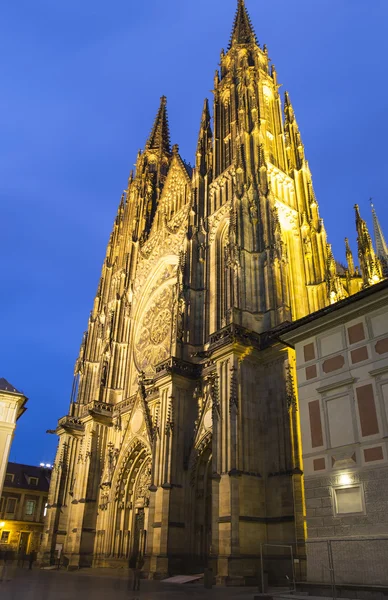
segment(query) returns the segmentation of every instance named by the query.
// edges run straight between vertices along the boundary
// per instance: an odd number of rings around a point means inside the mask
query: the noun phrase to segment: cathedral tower
[[[304,556],[304,508],[293,351],[275,341],[270,331],[281,323],[305,316],[349,294],[347,282],[361,283],[348,247],[348,275],[341,277],[326,237],[295,113],[287,93],[282,107],[276,70],[270,63],[267,48],[260,47],[243,0],[239,0],[230,42],[214,78],[213,120],[207,99],[204,103],[193,170],[180,156],[178,145],[170,146],[166,97],[162,97],[152,131],[120,202],[110,239],[94,304],[76,364],[73,394],[69,414],[58,421],[59,446],[51,483],[46,529],[42,547],[42,561],[49,561],[59,543],[70,565],[125,566],[131,553],[144,553],[146,574],[154,578],[211,565],[220,581],[241,583],[256,576],[260,543],[278,542],[292,545],[301,561]],[[365,231],[360,228],[362,266],[368,271],[376,267]]]

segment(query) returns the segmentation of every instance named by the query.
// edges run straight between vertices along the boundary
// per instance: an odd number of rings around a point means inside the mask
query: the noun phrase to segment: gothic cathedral
[[[261,542],[292,544],[297,556],[304,557],[305,517],[293,350],[280,343],[270,331],[282,323],[298,319],[381,279],[382,271],[365,224],[357,211],[361,272],[355,267],[349,245],[347,251],[348,267],[340,266],[334,259],[319,212],[304,148],[289,95],[281,101],[276,70],[269,60],[267,49],[258,43],[243,0],[239,1],[228,50],[222,52],[220,70],[215,73],[212,119],[207,99],[203,108],[194,169],[180,157],[178,145],[170,146],[166,98],[162,97],[152,131],[121,200],[109,241],[95,300],[76,364],[73,394],[68,415],[58,421],[59,445],[52,478],[41,556],[47,563],[59,547],[72,569],[81,566],[127,566],[129,556],[140,551],[145,556],[144,570],[149,577],[162,578],[168,574],[197,572],[206,565],[212,566],[219,582],[243,582],[256,575]]]

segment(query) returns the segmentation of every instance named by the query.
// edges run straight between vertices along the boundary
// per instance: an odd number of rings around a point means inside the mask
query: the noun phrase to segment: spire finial
[[[162,96],[160,100],[160,104],[158,112],[149,138],[146,145],[146,150],[159,150],[168,154],[171,154],[170,141],[170,137],[167,112],[167,100],[166,96]]]
[[[232,47],[233,43],[242,44],[258,44],[257,38],[252,25],[244,0],[237,0],[237,9],[228,50]]]

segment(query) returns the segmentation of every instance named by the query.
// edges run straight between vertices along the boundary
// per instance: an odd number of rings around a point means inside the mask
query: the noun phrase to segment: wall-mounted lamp
[[[350,485],[353,483],[352,478],[349,473],[342,473],[339,477],[339,484],[342,485]]]
[[[5,522],[3,521],[1,522],[0,523],[0,528],[4,528],[5,524]]]

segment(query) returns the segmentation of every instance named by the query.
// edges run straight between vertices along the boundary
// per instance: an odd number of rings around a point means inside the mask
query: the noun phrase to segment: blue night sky
[[[150,0],[146,2],[86,0],[23,0],[2,3],[0,11],[1,88],[0,101],[1,153],[0,162],[0,194],[2,226],[0,259],[2,288],[0,317],[1,339],[0,374],[29,397],[28,410],[19,422],[10,460],[34,464],[54,461],[56,437],[45,434],[68,409],[74,364],[95,293],[106,246],[119,200],[139,149],[146,141],[162,94],[167,94],[172,143],[179,143],[182,157],[193,163],[203,99],[210,94],[221,47],[227,47],[237,0]],[[344,261],[343,238],[348,235],[355,251],[354,204],[359,202],[363,216],[371,223],[368,198],[373,195],[379,218],[388,237],[388,194],[384,177],[386,163],[388,72],[388,0],[245,0],[261,45],[266,43],[282,84],[290,93],[312,171],[318,202],[337,260]]]

